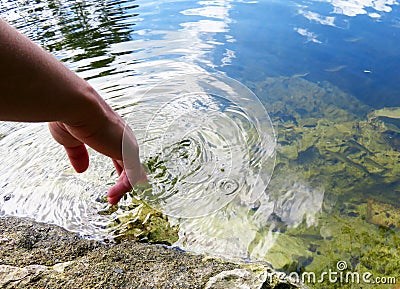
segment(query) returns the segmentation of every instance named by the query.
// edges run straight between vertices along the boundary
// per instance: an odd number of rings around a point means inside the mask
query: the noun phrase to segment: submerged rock
[[[371,223],[376,225],[381,226],[392,229],[396,228],[400,226],[400,209],[392,204],[381,202],[370,198],[367,200],[366,213],[366,220]]]
[[[389,118],[400,119],[400,108],[398,107],[388,107],[380,109],[374,111],[369,114],[369,118],[385,117]]]
[[[295,280],[292,281],[291,279],[281,274],[276,274],[264,265],[259,264],[257,265],[247,265],[242,268],[238,268],[231,270],[223,271],[209,279],[205,285],[204,289],[213,289],[242,288],[256,288],[260,289],[275,288],[298,288],[301,284],[296,284]]]
[[[114,220],[110,225],[113,230],[115,241],[120,242],[127,239],[145,242],[162,244],[171,245],[177,241],[179,228],[178,226],[171,226],[168,220],[168,217],[161,212],[151,207],[144,201],[133,198],[128,210],[123,214],[116,216]]]

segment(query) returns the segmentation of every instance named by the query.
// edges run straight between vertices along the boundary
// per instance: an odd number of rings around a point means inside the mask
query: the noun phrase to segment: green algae
[[[164,213],[150,205],[145,201],[141,199],[142,196],[151,194],[152,188],[151,184],[136,184],[129,194],[131,198],[131,202],[126,206],[121,207],[121,213],[118,206],[111,206],[97,213],[104,215],[110,215],[116,212],[116,215],[109,225],[110,230],[114,236],[114,241],[119,242],[126,240],[134,240],[144,242],[171,245],[178,240],[179,225],[171,225],[168,218]],[[161,160],[159,155],[155,155],[154,157],[148,158],[144,164],[145,170],[156,178],[165,180],[165,184],[173,187],[177,180],[176,178],[171,178],[167,168],[165,162]],[[183,147],[187,146],[187,143],[184,139],[178,146]],[[188,158],[184,154],[182,157]]]
[[[367,199],[367,203],[365,211],[366,211],[366,215],[365,220],[370,223],[387,228],[391,229],[400,227],[400,212],[399,207],[389,203],[385,203],[378,200],[372,199]]]
[[[381,184],[381,190],[389,184],[397,182],[399,171],[398,161],[400,157],[397,146],[397,135],[390,125],[379,119],[370,117],[375,114],[372,109],[361,103],[354,98],[325,83],[318,85],[299,78],[293,79],[280,78],[267,80],[256,87],[254,92],[264,96],[265,104],[271,115],[277,131],[279,148],[277,154],[277,166],[288,170],[292,169],[303,175],[308,180],[322,180],[328,191],[341,195],[351,192],[360,191],[364,194],[375,194],[375,188]],[[358,182],[363,179],[362,185]],[[381,111],[378,115],[384,115]]]
[[[370,118],[385,117],[389,118],[400,119],[400,108],[398,107],[387,107],[378,110],[374,110],[369,116]]]
[[[310,227],[302,226],[288,229],[285,233],[277,232],[274,237],[275,242],[263,258],[272,261],[275,268],[288,274],[295,272],[301,277],[305,271],[306,275],[311,273],[315,276],[314,280],[306,280],[305,284],[312,288],[355,288],[356,285],[361,284],[362,288],[377,288],[375,284],[365,284],[361,281],[357,283],[350,280],[331,282],[324,274],[331,271],[345,274],[362,276],[362,274],[371,274],[374,278],[379,277],[390,278],[390,284],[380,286],[379,288],[392,288],[394,284],[400,282],[400,275],[398,271],[400,264],[400,240],[397,229],[392,229],[374,224],[365,221],[367,204],[347,204],[347,208],[339,215],[322,214],[319,218],[318,225]],[[346,264],[346,270],[337,270],[338,262]],[[360,211],[365,213],[358,214]]]
[[[332,271],[341,272],[336,268],[339,261],[345,262],[347,268],[344,272],[356,272],[360,275],[369,272],[375,277],[395,277],[397,281],[399,277],[398,269],[400,264],[399,238],[397,234],[394,230],[365,223],[361,215],[360,218],[342,215],[338,218],[333,216],[328,216],[321,218],[319,225],[314,228],[315,234],[322,233],[325,238],[321,239],[306,239],[301,233],[304,229],[295,229],[290,232],[291,237],[304,244],[304,247],[308,249],[308,253],[312,253],[312,261],[308,264],[302,264],[294,260],[295,265],[291,269],[296,268],[296,270],[306,272],[314,272],[318,277],[324,272]],[[319,284],[313,284],[313,288],[343,288],[352,288],[357,284],[339,284],[329,284],[328,280]],[[362,288],[376,288],[376,284],[363,284]],[[305,254],[304,251],[301,256]]]
[[[305,181],[312,187],[322,187],[324,191],[324,203],[314,223],[304,221],[300,224],[285,225],[274,223],[257,234],[250,249],[252,254],[272,263],[274,268],[287,272],[314,271],[317,275],[328,270],[334,270],[338,261],[343,260],[348,266],[347,272],[369,272],[374,276],[393,276],[399,280],[400,255],[399,245],[400,213],[398,195],[400,188],[399,178],[400,174],[400,123],[396,121],[400,116],[400,108],[389,108],[374,110],[326,82],[313,83],[300,78],[269,78],[262,82],[248,84],[261,99],[272,119],[277,133],[278,148],[275,172],[269,187],[269,192],[273,198],[278,199],[284,192],[283,182],[288,182],[288,178]],[[354,288],[355,284],[340,283],[332,284],[323,283],[308,284],[312,288]],[[260,250],[259,244],[267,242],[267,233],[274,245]],[[376,285],[365,285],[361,288],[376,288]],[[382,286],[378,288],[392,288],[393,285]]]
[[[177,241],[179,228],[178,226],[173,226],[169,223],[168,218],[161,212],[151,207],[146,202],[132,197],[132,201],[128,208],[125,208],[126,212],[117,216],[110,225],[115,236],[114,238],[116,242],[120,242],[124,240],[136,240],[142,242],[157,243],[162,244],[171,245]]]

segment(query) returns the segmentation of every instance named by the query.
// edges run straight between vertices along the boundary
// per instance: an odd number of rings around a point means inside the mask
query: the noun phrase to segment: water
[[[171,216],[170,221],[180,225],[178,246],[188,250],[235,258],[266,261],[287,272],[334,270],[338,260],[345,260],[350,270],[397,277],[399,210],[398,166],[400,133],[396,117],[376,117],[372,110],[399,105],[400,63],[399,43],[400,7],[397,1],[206,1],[55,1],[1,1],[0,15],[91,83],[99,92],[132,126],[142,148],[141,158],[147,164],[159,157],[166,168],[158,179],[153,174],[155,187],[152,191],[145,190],[141,196]],[[121,208],[110,216],[97,214],[107,207],[101,200],[108,188],[116,179],[110,160],[91,151],[90,170],[80,175],[73,172],[62,149],[52,140],[45,124],[26,124],[4,123],[0,126],[0,196],[1,214],[33,217],[37,220],[57,224],[92,238],[109,238],[109,220],[125,211]],[[263,108],[250,92],[222,74],[246,84],[259,98]],[[253,157],[266,164],[258,174]],[[178,205],[196,202],[197,210]],[[273,152],[275,137],[277,142],[275,166]],[[243,95],[254,102],[237,98]],[[122,205],[131,203],[128,197]]]
[[[135,111],[140,111],[142,115],[139,119],[135,113],[127,120],[134,129],[139,141],[143,144],[141,148],[144,161],[148,166],[149,176],[153,185],[151,191],[144,191],[139,197],[170,216],[181,218],[191,218],[209,215],[221,209],[236,198],[240,198],[242,202],[250,204],[255,202],[264,191],[270,180],[274,167],[276,142],[274,130],[268,114],[258,98],[247,88],[238,82],[223,75],[204,71],[188,74],[188,70],[169,69],[169,73],[175,72],[173,76],[162,81],[147,91],[135,107]],[[184,67],[190,68],[189,64],[179,64]]]

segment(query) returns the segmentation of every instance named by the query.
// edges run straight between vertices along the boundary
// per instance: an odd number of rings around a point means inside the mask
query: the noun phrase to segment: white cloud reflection
[[[313,2],[321,2],[330,3],[333,7],[332,13],[352,17],[359,15],[367,15],[372,18],[380,18],[383,13],[388,13],[392,12],[392,6],[400,3],[394,0],[328,0],[317,0]],[[326,17],[322,16],[317,13],[304,10],[305,9],[300,9],[298,12],[311,21],[315,21],[318,23],[325,25],[336,26],[334,23],[336,17],[330,16]]]
[[[267,260],[272,263],[279,263],[279,258],[269,254],[274,247],[285,246],[286,241],[279,241],[284,235],[279,231],[278,227],[295,228],[304,222],[308,227],[318,225],[318,217],[322,209],[325,192],[323,188],[315,188],[303,181],[285,182],[286,175],[278,175],[276,186],[272,185],[277,196],[273,197],[269,194],[264,194],[258,199],[259,207],[251,213],[252,208],[234,202],[230,203],[225,209],[207,217],[182,220],[180,224],[180,239],[175,245],[190,251],[241,259],[249,258],[254,261],[259,260]],[[271,217],[275,216],[275,222]]]
[[[204,7],[199,8],[187,9],[183,11],[181,11],[181,14],[189,16],[200,16],[219,19],[225,19],[228,23],[232,21],[229,17],[229,9],[232,7],[228,1],[226,6],[220,6],[219,7],[220,3],[216,3],[217,5],[206,6]],[[199,4],[204,4],[200,2],[199,2]]]
[[[367,15],[373,19],[379,19],[383,14],[392,12],[392,6],[400,3],[394,0],[351,0],[347,1],[341,0],[315,0],[311,2],[324,3],[329,3],[333,6],[333,10],[327,15],[322,15],[314,11],[311,11],[312,8],[307,5],[300,5],[297,12],[313,23],[334,27],[345,28],[348,26],[348,21],[338,18],[337,15],[342,15],[350,17],[354,17],[360,15]],[[315,33],[311,32],[304,28],[295,27],[294,30],[299,34],[307,38],[307,42],[320,43],[322,42],[317,39],[317,35]]]
[[[334,20],[335,22],[335,17],[331,16],[322,16],[319,14],[314,12],[303,10],[299,10],[299,13],[303,15],[306,18],[311,21],[324,25],[332,26],[336,26]]]
[[[338,0],[326,0],[321,2],[327,2],[332,4],[334,8],[333,13],[346,15],[347,16],[356,16],[362,14],[367,14],[375,19],[379,14],[377,12],[388,13],[392,11],[392,5],[399,5],[398,1],[390,0],[352,0],[348,1]],[[376,11],[370,13],[368,12],[371,8]]]
[[[316,38],[318,37],[315,33],[311,32],[304,28],[295,27],[294,30],[299,34],[307,38],[307,42],[319,43],[323,43],[321,41]]]

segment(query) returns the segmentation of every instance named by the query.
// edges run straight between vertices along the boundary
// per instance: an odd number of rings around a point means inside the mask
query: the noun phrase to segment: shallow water
[[[400,222],[398,207],[399,176],[396,161],[399,157],[400,129],[396,128],[396,119],[376,118],[371,112],[379,107],[399,105],[399,7],[396,1],[201,1],[195,3],[188,1],[13,1],[1,1],[0,15],[89,81],[99,92],[131,125],[141,146],[141,158],[146,165],[156,160],[160,165],[152,176],[154,188],[140,196],[170,216],[170,221],[180,225],[178,246],[185,249],[236,258],[266,261],[285,271],[336,269],[336,262],[343,259],[353,271],[367,271],[387,276],[394,274],[399,255],[397,241]],[[110,216],[97,213],[108,206],[102,202],[108,187],[117,179],[110,160],[92,151],[90,169],[82,174],[76,174],[70,166],[63,150],[52,140],[45,124],[2,123],[0,127],[0,214],[32,217],[39,221],[54,223],[92,238],[109,238],[112,233],[107,227],[113,218],[124,213],[130,202],[130,196],[122,202],[123,206]],[[221,72],[248,86],[259,98],[234,81],[222,76]]]
[[[168,69],[173,75],[146,91],[135,107],[131,117],[128,117],[128,122],[134,129],[139,142],[142,143],[141,150],[142,159],[149,169],[152,188],[151,192],[140,194],[140,197],[156,208],[168,215],[178,218],[192,218],[209,215],[219,210],[237,197],[246,203],[254,203],[266,188],[271,178],[274,166],[276,142],[274,130],[268,114],[259,100],[250,90],[238,82],[221,74],[204,71],[188,74],[191,64],[180,64],[188,69]],[[136,111],[140,112],[141,117],[137,117]]]

